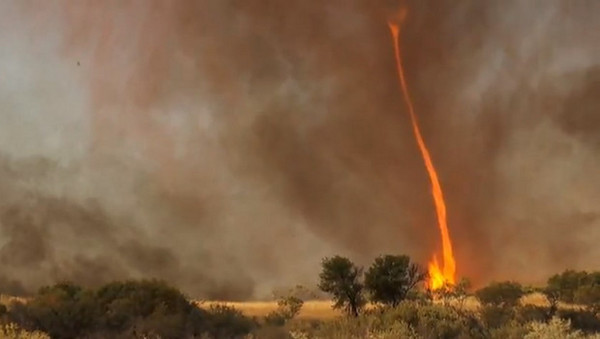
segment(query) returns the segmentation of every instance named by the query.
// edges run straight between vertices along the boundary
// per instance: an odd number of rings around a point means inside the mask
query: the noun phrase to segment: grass
[[[205,301],[203,302],[197,302],[198,306],[207,308],[213,305],[225,305],[233,307],[237,309],[247,316],[254,317],[262,317],[277,309],[277,301],[256,301],[238,302],[216,301]],[[332,301],[314,300],[305,302],[297,319],[332,319],[341,315],[340,311],[332,309]],[[520,302],[524,305],[548,306],[548,302],[541,293],[533,293],[523,297]],[[478,301],[473,297],[468,297],[463,304],[464,308],[470,310],[477,310],[480,306]],[[561,304],[558,306],[564,309],[581,308],[576,305]],[[368,308],[373,306],[367,306]]]

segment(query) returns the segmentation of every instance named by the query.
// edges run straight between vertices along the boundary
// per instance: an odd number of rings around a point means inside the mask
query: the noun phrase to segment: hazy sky
[[[171,281],[193,297],[233,299],[268,296],[274,287],[314,283],[322,256],[344,254],[365,265],[381,253],[404,253],[424,265],[440,247],[429,182],[413,136],[396,77],[392,41],[385,21],[402,6],[409,11],[401,33],[401,49],[416,110],[447,198],[450,231],[455,244],[458,272],[481,284],[497,278],[537,282],[564,268],[598,269],[600,207],[600,2],[593,0],[395,1],[339,0],[323,1],[149,0],[113,1],[71,0],[0,1],[0,264],[0,288],[12,293],[33,290],[40,285],[66,279],[92,285],[115,279],[155,277]]]

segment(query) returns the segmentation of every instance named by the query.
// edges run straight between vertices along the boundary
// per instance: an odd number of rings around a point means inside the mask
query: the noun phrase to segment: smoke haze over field
[[[422,129],[445,192],[458,272],[481,284],[496,278],[540,282],[550,274],[568,268],[597,269],[600,253],[600,108],[600,2],[591,0],[478,1],[418,0],[404,2],[353,0],[311,1],[237,0],[0,1],[0,266],[0,291],[19,294],[65,278],[92,286],[113,279],[153,277],[169,280],[193,297],[239,299],[266,296],[275,287],[315,281],[321,257],[341,253],[365,264],[381,253],[405,253],[424,264],[440,245],[427,175],[411,133],[410,122],[398,89],[391,38],[385,21],[401,6],[409,8],[400,39],[409,84]]]

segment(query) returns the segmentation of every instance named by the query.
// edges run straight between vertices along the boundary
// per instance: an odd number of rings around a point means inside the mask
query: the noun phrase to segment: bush
[[[442,301],[444,305],[449,305],[451,301],[455,301],[456,307],[462,308],[470,294],[469,292],[471,288],[471,283],[469,279],[462,277],[458,283],[454,284],[446,284],[441,288],[431,292],[434,299]]]
[[[223,307],[214,307],[208,310],[203,310],[190,303],[180,291],[160,281],[130,281],[109,283],[96,290],[87,290],[72,284],[64,283],[42,288],[28,303],[15,303],[9,310],[9,319],[25,329],[44,331],[54,338],[107,337],[135,337],[139,336],[167,338],[180,338],[204,334],[220,338],[238,337],[248,333],[254,328],[254,322],[234,309]]]
[[[460,311],[452,307],[446,307],[441,305],[429,304],[419,304],[412,302],[403,302],[394,308],[383,309],[376,313],[371,314],[372,318],[372,327],[383,330],[397,323],[404,323],[408,325],[420,336],[426,338],[483,338],[486,332],[474,313]]]
[[[600,319],[594,313],[587,310],[567,309],[560,309],[557,313],[558,318],[568,321],[572,328],[586,332],[590,333],[595,332],[600,332]]]
[[[513,308],[505,307],[494,305],[486,305],[480,308],[480,316],[481,320],[486,327],[490,330],[500,328],[507,325],[512,321],[515,316],[515,311]]]
[[[600,313],[600,285],[594,284],[587,285],[581,286],[575,291],[574,297],[574,301],[579,304],[584,305],[591,311],[597,314]]]
[[[97,309],[93,299],[93,294],[88,291],[84,291],[81,287],[68,283],[61,283],[50,287],[41,288],[37,295],[31,300],[25,304],[19,303],[12,306],[10,311],[9,318],[24,328],[30,330],[39,330],[49,334],[52,338],[73,338],[80,337],[89,332],[92,328],[94,321],[97,316]]]
[[[516,315],[515,316],[517,321],[523,324],[531,322],[547,322],[552,318],[550,314],[550,309],[547,307],[532,305],[525,305],[519,307],[515,310]]]
[[[499,327],[490,330],[489,337],[492,339],[522,339],[529,331],[529,330],[526,324],[522,324],[518,322],[514,321],[510,321]]]
[[[475,295],[482,305],[488,305],[504,307],[513,307],[517,305],[524,293],[521,285],[516,282],[507,281],[503,282],[494,282],[487,286],[475,292]]]
[[[549,323],[533,322],[529,325],[529,332],[524,337],[524,339],[582,339],[587,337],[578,331],[572,331],[569,321],[562,320],[555,317]]]
[[[587,285],[591,278],[587,272],[583,271],[566,270],[563,273],[552,276],[548,280],[545,294],[551,298],[555,298],[567,303],[573,303],[575,298],[576,291],[582,286]]]
[[[269,313],[265,318],[265,322],[270,325],[278,326],[282,326],[288,321],[294,318],[300,311],[305,301],[295,296],[281,297],[277,302],[278,306],[278,309],[274,311]]]
[[[388,323],[383,323],[380,318],[381,313],[367,313],[355,318],[340,318],[329,321],[319,322],[313,326],[300,328],[296,327],[292,328],[289,333],[292,338],[302,339],[307,338],[314,338],[355,339],[363,339],[367,338],[378,339],[391,339],[400,338],[415,339],[420,338],[412,327],[406,323],[401,321],[395,321]]]
[[[256,327],[256,322],[253,320],[245,316],[237,309],[224,305],[212,305],[208,310],[208,320],[202,332],[212,338],[237,338],[249,333]]]
[[[486,331],[473,314],[466,312],[461,312],[451,307],[446,307],[434,305],[418,307],[418,324],[414,326],[418,334],[425,338],[484,338]]]
[[[96,304],[100,311],[98,322],[104,330],[114,333],[130,332],[134,330],[144,333],[151,333],[166,338],[173,338],[182,336],[185,332],[188,318],[193,307],[181,292],[161,281],[129,281],[110,283],[99,288],[95,294],[96,298]]]
[[[21,328],[17,325],[13,323],[6,324],[0,325],[0,337],[4,339],[50,339],[50,336],[42,332],[38,331],[27,331]]]

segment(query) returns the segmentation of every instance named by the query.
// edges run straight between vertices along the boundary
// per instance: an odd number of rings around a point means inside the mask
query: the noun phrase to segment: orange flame
[[[392,22],[388,22],[394,40],[395,56],[400,83],[404,97],[410,116],[415,137],[422,156],[431,182],[432,192],[436,209],[438,224],[442,240],[443,262],[443,268],[439,267],[436,256],[434,256],[428,267],[429,275],[428,285],[430,289],[435,290],[441,288],[447,284],[454,284],[456,265],[446,219],[446,207],[441,186],[434,166],[427,148],[420,131],[413,105],[408,89],[404,74],[399,44],[400,26]],[[406,13],[404,10],[400,16],[400,20],[404,19]]]

